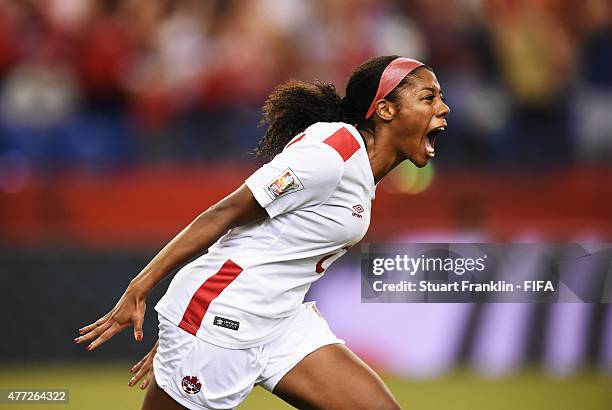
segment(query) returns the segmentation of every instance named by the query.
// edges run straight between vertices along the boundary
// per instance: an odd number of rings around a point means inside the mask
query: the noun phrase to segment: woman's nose
[[[438,111],[437,116],[442,117],[446,117],[450,112],[450,107],[443,101],[441,101],[441,105]]]

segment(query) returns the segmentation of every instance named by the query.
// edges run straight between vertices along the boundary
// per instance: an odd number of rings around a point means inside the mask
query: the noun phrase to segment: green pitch
[[[404,408],[409,409],[439,409],[468,410],[487,409],[506,410],[525,409],[584,410],[612,410],[612,378],[594,373],[585,373],[567,378],[554,378],[537,371],[530,371],[509,377],[491,380],[482,378],[465,371],[432,380],[419,381],[390,377],[384,378]],[[127,363],[110,365],[84,364],[60,366],[0,366],[0,388],[69,388],[70,403],[66,405],[46,405],[0,404],[0,408],[16,409],[57,409],[66,408],[94,410],[99,409],[139,409],[145,393],[135,388],[127,388],[127,382],[130,377]],[[240,409],[260,409],[271,410],[292,408],[261,388],[256,388]]]

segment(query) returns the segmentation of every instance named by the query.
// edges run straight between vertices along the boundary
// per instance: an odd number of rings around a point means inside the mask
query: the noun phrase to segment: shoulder
[[[319,122],[310,126],[302,133],[297,136],[286,145],[285,150],[290,150],[300,147],[305,151],[309,146],[312,151],[329,152],[334,154],[335,158],[342,163],[346,162],[356,152],[360,149],[364,149],[361,141],[361,137],[355,127],[349,124],[340,122]]]

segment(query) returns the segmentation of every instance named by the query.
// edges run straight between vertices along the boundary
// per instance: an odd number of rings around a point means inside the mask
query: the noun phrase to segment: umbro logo
[[[356,204],[358,205],[355,205],[351,208],[355,211],[352,214],[352,216],[359,218],[363,218],[361,214],[364,210],[363,206],[360,204]]]
[[[215,316],[213,323],[214,325],[226,328],[237,331],[239,328],[239,322],[224,318],[223,317]]]

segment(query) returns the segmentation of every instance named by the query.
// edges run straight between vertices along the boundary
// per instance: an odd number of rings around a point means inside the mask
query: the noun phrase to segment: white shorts
[[[180,404],[190,409],[231,409],[239,405],[247,396],[257,383],[271,392],[282,377],[306,356],[322,346],[345,342],[334,335],[325,320],[316,308],[315,302],[306,302],[297,314],[287,320],[291,321],[285,331],[277,338],[270,342],[254,347],[243,349],[231,349],[217,346],[202,340],[184,331],[159,314],[159,345],[154,360],[154,373],[157,385]]]

